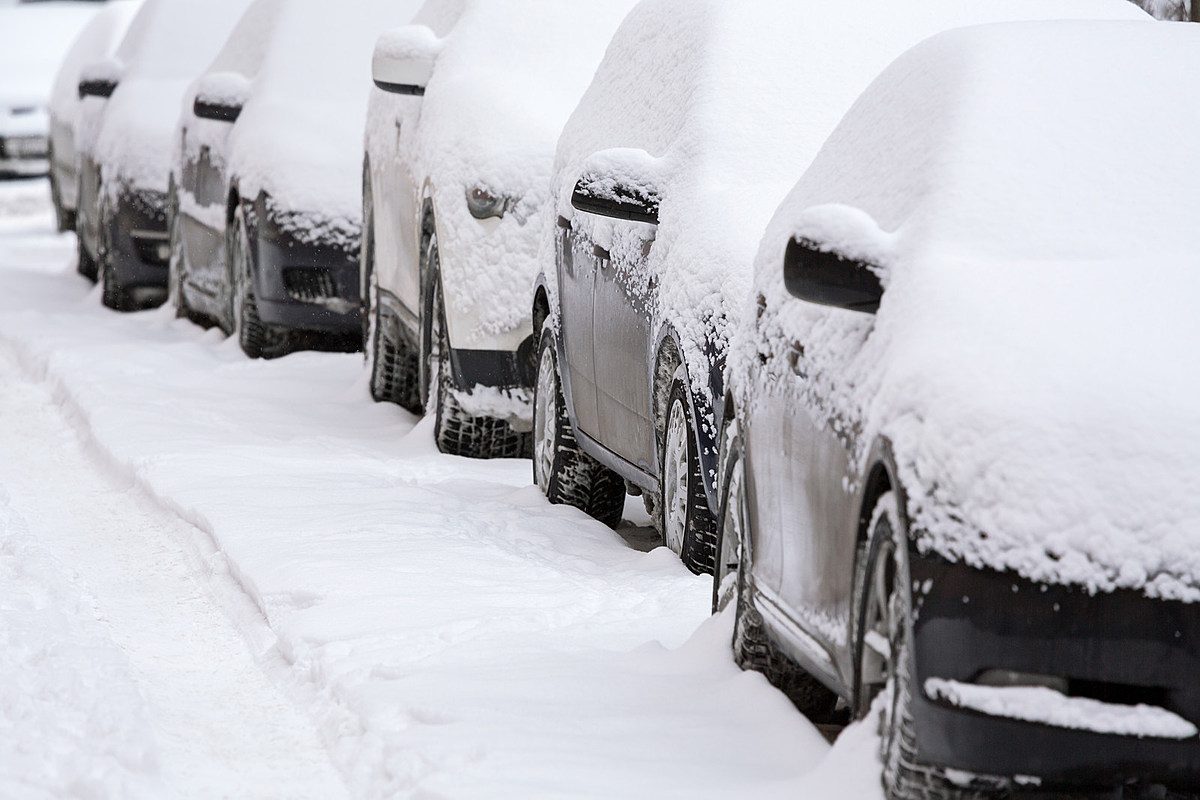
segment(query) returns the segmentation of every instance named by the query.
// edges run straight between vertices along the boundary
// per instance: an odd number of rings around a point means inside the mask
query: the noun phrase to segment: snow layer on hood
[[[270,194],[273,206],[284,212],[320,218],[311,225],[357,246],[361,216],[361,140],[371,82],[371,46],[381,30],[407,22],[420,6],[418,0],[357,0],[332,8],[326,0],[256,0],[206,74],[187,93],[193,98],[199,85],[211,94],[217,74],[244,78],[245,106],[231,133],[226,151],[230,173],[238,182],[242,197],[255,197],[262,190]],[[206,123],[211,133],[223,137],[230,129],[226,123]],[[190,121],[202,137],[205,120]]]
[[[1156,76],[1193,68],[1200,43],[1200,28],[1109,21],[985,26],[936,37],[899,59],[860,100],[781,209],[763,243],[757,279],[768,310],[758,335],[737,358],[743,367],[761,350],[779,355],[792,339],[804,343],[810,363],[809,408],[836,410],[866,449],[879,436],[890,438],[909,498],[908,513],[922,547],[975,566],[1013,570],[1028,578],[1101,590],[1140,589],[1155,597],[1200,600],[1200,417],[1193,405],[1200,383],[1194,355],[1200,324],[1192,308],[1200,283],[1191,212],[1200,202],[1200,156],[1158,144],[1165,133],[1200,126],[1200,105],[1189,86],[1163,86]],[[784,244],[794,234],[849,252],[873,251],[887,291],[876,317],[808,306],[786,296],[781,271]]]
[[[441,267],[447,303],[478,317],[478,331],[452,331],[456,346],[470,346],[462,335],[493,336],[527,326],[542,226],[552,219],[549,203],[549,185],[555,145],[563,125],[585,91],[607,44],[634,0],[594,0],[566,3],[556,0],[429,0],[414,19],[443,41],[423,100],[375,96],[367,132],[368,149],[383,150],[371,143],[396,135],[395,121],[402,108],[416,112],[402,148],[419,183],[426,181],[434,196],[443,257]],[[466,190],[477,186],[513,199],[508,213],[500,220],[475,221],[466,207]]]
[[[250,0],[146,0],[115,54],[123,72],[117,89],[107,102],[92,154],[104,168],[105,191],[112,191],[121,183],[166,193],[175,125],[186,86],[214,57]]]
[[[81,70],[87,65],[109,57],[120,43],[134,16],[140,7],[142,0],[109,0],[91,20],[75,40],[59,67],[54,82],[50,102],[50,113],[55,123],[72,124],[79,104],[78,88]]]
[[[28,128],[19,121],[21,117],[36,114],[41,118],[37,127],[44,133],[48,131],[47,113],[56,72],[75,39],[97,12],[98,5],[91,3],[63,2],[44,2],[0,9],[0,126],[16,120],[23,133]]]
[[[734,4],[717,0],[643,0],[622,24],[592,85],[559,139],[554,182],[558,213],[591,228],[591,235],[603,240],[612,223],[572,212],[571,189],[596,152],[614,148],[638,148],[658,160],[659,226],[644,269],[658,280],[658,314],[681,333],[690,374],[707,377],[706,340],[724,354],[730,332],[748,294],[755,252],[770,216],[857,96],[890,61],[923,38],[949,28],[986,21],[1067,16],[1144,15],[1126,2],[1096,3],[1085,0],[994,2],[987,0],[870,0],[853,4],[787,0],[748,0]]]

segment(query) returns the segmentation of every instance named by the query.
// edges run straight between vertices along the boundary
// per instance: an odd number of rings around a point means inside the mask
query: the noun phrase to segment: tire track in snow
[[[59,563],[71,565],[80,594],[91,597],[113,642],[124,652],[145,704],[145,713],[158,754],[157,769],[169,797],[222,798],[339,798],[347,792],[309,720],[280,692],[247,649],[247,619],[231,622],[210,596],[178,540],[196,537],[180,520],[145,502],[136,488],[122,489],[99,477],[47,389],[23,378],[9,359],[0,359],[0,453],[0,485],[7,487],[13,509],[24,518],[30,535]]]

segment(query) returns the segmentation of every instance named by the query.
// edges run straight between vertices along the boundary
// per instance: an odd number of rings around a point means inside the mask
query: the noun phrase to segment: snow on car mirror
[[[78,87],[78,94],[79,98],[92,97],[107,98],[111,96],[119,83],[124,70],[123,65],[114,58],[109,58],[89,64],[80,70],[80,79]]]
[[[425,25],[411,25],[383,33],[376,42],[372,63],[372,74],[375,85],[383,91],[398,94],[422,96],[431,78],[436,60],[443,42]]]
[[[784,280],[786,289],[791,295],[808,302],[871,314],[878,310],[883,292],[878,268],[864,262],[848,258],[811,240],[792,238],[787,245],[784,258]]]
[[[233,123],[238,119],[249,94],[249,81],[242,75],[231,72],[221,72],[205,75],[197,81],[193,108],[193,112],[197,118],[214,120]]]
[[[575,185],[572,195],[572,206],[578,210],[596,215],[652,224],[658,224],[660,197],[653,174],[658,170],[657,160],[640,150],[622,148],[594,154],[585,164],[582,176]]]

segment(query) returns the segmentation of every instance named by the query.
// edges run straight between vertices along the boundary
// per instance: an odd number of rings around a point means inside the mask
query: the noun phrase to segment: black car
[[[1167,150],[1143,145],[1161,132],[1191,130],[1200,120],[1195,98],[1143,91],[1160,76],[1186,68],[1200,44],[1200,30],[1138,22],[1074,22],[994,24],[940,34],[897,60],[855,104],[778,212],[759,251],[754,311],[729,360],[731,391],[723,444],[723,502],[715,606],[735,606],[734,655],[741,665],[764,671],[814,721],[878,714],[884,789],[891,799],[1003,797],[1021,793],[1149,798],[1200,794],[1200,472],[1200,419],[1191,400],[1200,380],[1192,355],[1200,333],[1192,307],[1199,266],[1189,220],[1200,198],[1200,181]]]

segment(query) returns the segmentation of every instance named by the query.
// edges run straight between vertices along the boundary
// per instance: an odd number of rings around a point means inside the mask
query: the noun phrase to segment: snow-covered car
[[[1200,127],[1200,97],[1191,85],[1159,89],[1158,76],[1188,71],[1200,49],[1200,28],[1104,20],[983,25],[934,37],[897,60],[856,103],[781,207],[763,241],[755,272],[756,307],[728,360],[737,413],[728,440],[729,470],[719,603],[736,601],[738,658],[841,696],[860,715],[879,708],[884,785],[890,798],[978,798],[1027,788],[1114,797],[1195,797],[1200,782],[1200,490],[1196,296],[1200,275],[1192,218],[1200,202],[1200,162],[1170,147],[1147,146]]]
[[[84,66],[110,56],[121,41],[134,15],[140,6],[142,0],[111,0],[95,15],[79,35],[59,67],[53,86],[49,107],[50,127],[49,151],[51,191],[59,232],[73,231],[75,227],[77,172],[75,140],[76,117],[80,101],[78,89],[80,71]]]
[[[104,305],[122,311],[160,304],[166,298],[169,252],[166,206],[175,126],[187,87],[215,57],[250,0],[145,0],[113,56],[83,67],[80,74],[78,123],[76,140],[78,173],[76,226],[79,242],[79,272],[101,281]]]
[[[862,89],[896,56],[929,34],[955,26],[990,20],[1089,13],[1087,2],[900,2],[838,3],[784,0],[645,0],[629,15],[559,142],[553,184],[558,222],[535,296],[534,324],[540,335],[534,430],[534,478],[552,502],[573,504],[606,523],[619,521],[626,488],[642,495],[666,544],[695,572],[713,571],[719,424],[723,418],[723,369],[730,333],[748,296],[754,254],[770,216]]]
[[[377,90],[372,96],[365,139],[363,284],[368,326],[363,342],[371,357],[371,391],[375,400],[395,402],[413,411],[436,414],[436,441],[442,452],[475,457],[516,457],[528,453],[533,359],[529,317],[531,286],[537,270],[542,224],[550,213],[549,184],[555,143],[563,125],[586,88],[609,40],[633,0],[428,0],[410,26],[383,34],[376,47],[373,68]]]
[[[49,170],[49,106],[52,87],[59,65],[80,33],[103,5],[75,0],[61,0],[0,8],[0,177],[44,176]]]
[[[175,140],[179,147],[172,179],[171,222],[171,292],[179,315],[206,317],[238,337],[243,350],[252,357],[279,355],[316,333],[318,345],[359,346],[361,325],[359,265],[361,230],[361,141],[368,100],[372,45],[381,31],[409,21],[420,6],[419,0],[352,0],[337,6],[335,26],[327,0],[257,0],[247,11],[218,57],[187,93]]]

